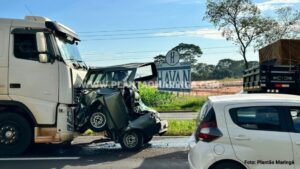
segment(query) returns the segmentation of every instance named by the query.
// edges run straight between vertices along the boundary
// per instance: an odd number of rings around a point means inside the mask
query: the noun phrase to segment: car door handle
[[[240,135],[233,138],[236,140],[249,140],[251,139],[247,137],[242,135]]]
[[[10,83],[10,88],[21,88],[21,84],[19,83]]]
[[[294,144],[299,145],[300,145],[300,142],[297,142]]]

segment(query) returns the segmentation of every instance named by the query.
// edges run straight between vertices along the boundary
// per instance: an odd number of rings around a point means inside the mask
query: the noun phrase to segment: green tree
[[[207,80],[211,79],[211,76],[215,68],[215,65],[210,65],[203,63],[197,63],[197,64],[193,66],[191,76],[192,76],[192,80]]]
[[[166,56],[161,54],[154,57],[154,62],[160,64],[165,63]]]
[[[205,19],[212,23],[221,30],[223,35],[226,39],[234,42],[234,44],[238,45],[240,49],[240,52],[243,57],[245,63],[245,67],[248,68],[248,63],[246,55],[247,54],[247,50],[251,45],[251,43],[261,36],[264,32],[270,29],[274,23],[273,19],[261,17],[258,7],[249,0],[207,0],[207,8],[206,13],[204,19]]]
[[[261,46],[266,46],[266,45],[274,42],[281,39],[293,39],[298,38],[300,37],[299,35],[300,29],[298,25],[299,25],[300,17],[300,11],[298,10],[293,10],[293,8],[289,7],[284,7],[276,10],[277,18],[272,27],[270,30],[265,32],[262,37],[257,40],[256,43],[256,49],[261,48]]]
[[[171,49],[177,51],[180,55],[180,60],[186,62],[191,62],[192,66],[193,65],[197,62],[197,58],[201,57],[203,53],[200,47],[196,45],[192,44],[190,44],[180,43],[180,44],[173,48]],[[166,56],[161,54],[159,55],[154,57],[154,62],[157,63],[162,64],[160,63],[165,63],[165,60]]]
[[[200,47],[196,45],[192,44],[180,43],[180,44],[173,48],[172,50],[173,50],[177,51],[180,55],[180,59],[185,62],[191,62],[192,66],[193,65],[197,62],[197,58],[199,58],[201,57],[203,53]]]
[[[210,80],[215,79],[234,78],[241,78],[243,74],[244,66],[244,62],[245,61],[241,60],[221,59],[216,66],[214,65],[210,65],[203,63],[199,63],[194,66],[193,65],[192,74],[192,80]],[[250,67],[258,65],[258,61],[251,61],[248,63]]]

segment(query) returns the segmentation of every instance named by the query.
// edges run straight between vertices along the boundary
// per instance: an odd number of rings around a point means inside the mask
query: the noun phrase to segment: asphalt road
[[[167,113],[160,113],[161,118],[164,119],[168,120],[172,119],[183,120],[191,120],[196,118],[197,114],[196,112],[169,112]]]
[[[86,143],[96,139],[93,137],[81,137],[74,141],[74,145],[37,145],[33,147],[24,155],[20,157],[0,158],[0,168],[3,169],[95,169],[162,169],[188,169],[187,154],[188,154],[187,147],[188,137],[156,137],[139,152],[124,152],[119,145],[112,142],[95,141],[91,143]]]

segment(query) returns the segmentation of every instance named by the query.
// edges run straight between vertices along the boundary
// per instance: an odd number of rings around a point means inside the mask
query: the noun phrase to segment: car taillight
[[[206,142],[210,142],[215,140],[221,137],[222,135],[221,131],[218,129],[217,124],[215,121],[213,122],[201,122],[196,131],[196,140],[198,140]]]

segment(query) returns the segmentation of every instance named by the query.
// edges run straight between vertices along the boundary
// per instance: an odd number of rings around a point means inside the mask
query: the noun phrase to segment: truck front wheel
[[[19,155],[23,153],[28,147],[30,144],[32,140],[32,132],[31,127],[27,120],[21,116],[17,114],[13,113],[0,113],[0,156],[6,156]]]

